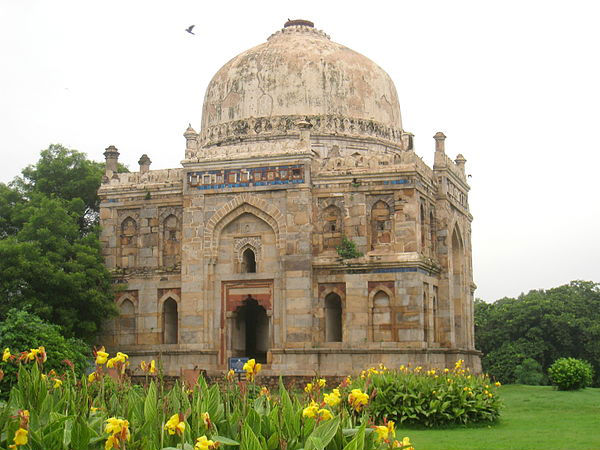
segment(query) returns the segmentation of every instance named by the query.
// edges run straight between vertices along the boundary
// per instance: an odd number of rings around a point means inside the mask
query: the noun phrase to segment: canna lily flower
[[[30,349],[30,352],[27,353],[27,358],[29,361],[33,361],[38,355],[40,353],[39,349]]]
[[[498,380],[496,383],[495,381],[495,386],[498,387],[502,386],[501,385],[501,384]]]
[[[95,363],[98,365],[102,365],[106,363],[109,355],[105,350],[105,346],[103,346],[97,351],[96,352],[96,358]]]
[[[9,348],[5,348],[3,352],[2,360],[3,362],[7,362],[10,359],[14,357],[12,356]]]
[[[324,394],[324,401],[328,406],[333,407],[337,406],[339,404],[341,400],[341,396],[339,390],[340,389],[333,389],[332,393],[328,394]]]
[[[204,412],[201,416],[204,423],[208,430],[209,429],[212,427],[212,424],[209,413],[208,412]]]
[[[319,405],[313,401],[311,401],[310,405],[307,407],[303,409],[303,414],[302,412],[303,417],[312,418],[313,418],[318,414],[319,410]]]
[[[267,399],[270,399],[270,394],[269,390],[266,386],[262,386],[259,395],[267,397]]]
[[[246,376],[248,381],[252,382],[257,374],[259,373],[262,367],[261,363],[256,363],[255,359],[250,359],[244,364],[243,368],[246,372]]]
[[[214,441],[210,440],[205,436],[207,435],[203,435],[197,439],[196,443],[194,447],[194,450],[212,450],[217,448],[219,444],[218,442],[215,443]]]
[[[106,443],[105,444],[105,450],[110,450],[114,448],[118,450],[120,446],[118,436],[114,435],[110,435],[107,439]]]
[[[327,409],[319,409],[317,412],[319,419],[323,421],[332,419],[333,416],[331,412]]]
[[[98,375],[97,372],[93,372],[88,375],[88,382],[91,383],[97,380],[98,379]]]
[[[313,388],[313,384],[311,383],[307,383],[307,384],[304,389],[304,391],[308,393],[312,392]]]
[[[362,409],[362,407],[367,405],[369,398],[367,394],[362,392],[360,389],[353,389],[348,397],[348,401],[351,406],[358,412]]]
[[[126,420],[113,417],[106,419],[105,432],[114,436],[118,436],[121,439],[129,439],[130,432],[129,431],[129,422]]]
[[[53,388],[56,389],[60,388],[61,387],[63,383],[62,380],[58,379],[59,378],[54,378],[53,381],[54,381],[54,385]]]
[[[410,442],[410,440],[408,437],[404,437],[401,442],[395,439],[392,445],[393,448],[401,448],[404,450],[414,450],[414,448]]]
[[[385,425],[372,427],[375,429],[377,443],[378,442],[382,441],[389,442],[389,437],[391,436],[393,437],[395,433],[395,421],[387,421],[387,424],[384,420]]]
[[[155,360],[151,360],[149,367],[149,371],[148,369],[149,374],[154,375],[157,373],[156,365]]]
[[[231,369],[227,372],[226,376],[226,380],[230,382],[232,382],[233,381],[235,377],[235,373],[233,369]]]
[[[10,445],[9,444],[9,448],[15,449],[19,446],[22,446],[27,445],[28,441],[28,430],[21,427],[15,431],[15,434],[13,440],[14,444]]]
[[[321,388],[325,387],[326,383],[326,380],[322,378],[320,379],[318,379],[317,383],[319,387],[320,388]]]
[[[174,435],[176,433],[180,435],[185,431],[186,424],[183,419],[183,414],[177,413],[170,418],[165,425],[165,429],[169,432],[170,435]]]

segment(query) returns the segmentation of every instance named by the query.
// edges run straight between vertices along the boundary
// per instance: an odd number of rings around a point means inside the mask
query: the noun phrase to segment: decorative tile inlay
[[[241,187],[264,186],[304,183],[304,165],[283,165],[285,166],[265,167],[258,167],[239,169],[233,169],[213,170],[194,172],[188,172],[187,176],[187,180],[190,187],[195,187],[202,190],[211,189],[217,189]]]

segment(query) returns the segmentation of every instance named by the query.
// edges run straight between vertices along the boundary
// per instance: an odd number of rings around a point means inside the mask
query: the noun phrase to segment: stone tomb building
[[[134,362],[160,356],[168,375],[187,375],[202,369],[213,375],[227,369],[228,357],[249,356],[265,363],[265,375],[345,375],[381,362],[390,368],[405,364],[445,367],[462,358],[473,370],[480,370],[480,357],[474,346],[471,222],[464,157],[450,159],[445,152],[443,133],[436,133],[434,167],[430,168],[414,153],[412,134],[403,129],[396,89],[388,74],[369,59],[333,41],[309,21],[290,21],[265,42],[233,58],[216,73],[206,91],[199,134],[190,125],[184,134],[186,145],[181,168],[152,171],[148,155],[141,156],[139,173],[116,173],[119,152],[113,146],[106,148],[107,173],[100,190],[103,254],[116,282],[126,284],[116,299],[121,316],[108,322],[101,340],[112,351],[126,351]],[[355,243],[362,256],[342,259],[336,249],[345,237]]]

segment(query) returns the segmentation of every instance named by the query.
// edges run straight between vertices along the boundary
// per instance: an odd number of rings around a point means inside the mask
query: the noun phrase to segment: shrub
[[[560,390],[578,390],[590,385],[592,381],[593,374],[593,370],[590,364],[586,361],[573,358],[558,358],[551,366],[548,370],[550,381]]]
[[[537,385],[544,384],[545,379],[541,364],[532,358],[527,358],[519,365],[515,369],[515,381],[517,384],[532,385]]]
[[[336,247],[337,252],[339,256],[343,259],[347,259],[358,258],[364,255],[357,249],[355,242],[345,236],[344,236],[340,245]]]
[[[33,348],[44,346],[47,353],[47,360],[44,364],[44,369],[49,371],[53,369],[59,374],[64,372],[68,367],[63,360],[68,360],[73,363],[76,375],[82,374],[88,366],[88,355],[90,355],[90,348],[82,340],[71,338],[67,339],[63,337],[58,326],[45,322],[37,316],[26,311],[13,309],[8,312],[5,320],[0,323],[0,354],[8,347],[13,355],[23,351],[28,351]],[[0,396],[5,396],[10,387],[16,380],[17,365],[8,361],[4,363],[0,359],[0,367],[5,373],[4,379],[0,383]]]
[[[492,422],[498,418],[501,404],[495,389],[500,383],[493,384],[488,377],[472,375],[462,367],[462,361],[458,361],[454,370],[445,369],[441,371],[433,369],[426,371],[419,367],[413,369],[402,367],[397,371],[370,369],[358,383],[362,387],[371,395],[375,395],[368,408],[369,414],[379,420],[390,419],[400,423],[423,425],[429,427],[451,424],[463,424],[481,422]]]

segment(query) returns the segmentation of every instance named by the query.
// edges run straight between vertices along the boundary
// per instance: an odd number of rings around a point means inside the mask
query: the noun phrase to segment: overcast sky
[[[55,142],[79,150],[100,161],[105,148],[113,143],[121,151],[121,161],[136,171],[138,158],[146,152],[153,161],[152,169],[178,167],[186,146],[182,135],[189,122],[199,132],[204,91],[212,75],[236,54],[263,42],[289,18],[307,18],[337,41],[369,57],[390,74],[398,90],[405,130],[415,133],[416,152],[431,164],[434,150],[433,133],[443,131],[447,136],[446,147],[448,155],[464,154],[471,183],[470,204],[473,220],[474,279],[478,287],[475,295],[489,301],[534,289],[555,287],[575,279],[600,280],[600,210],[598,182],[600,123],[600,3],[595,1],[379,1],[164,1],[0,0],[0,182],[7,182],[37,160],[40,150]],[[196,37],[183,31],[195,23]]]

